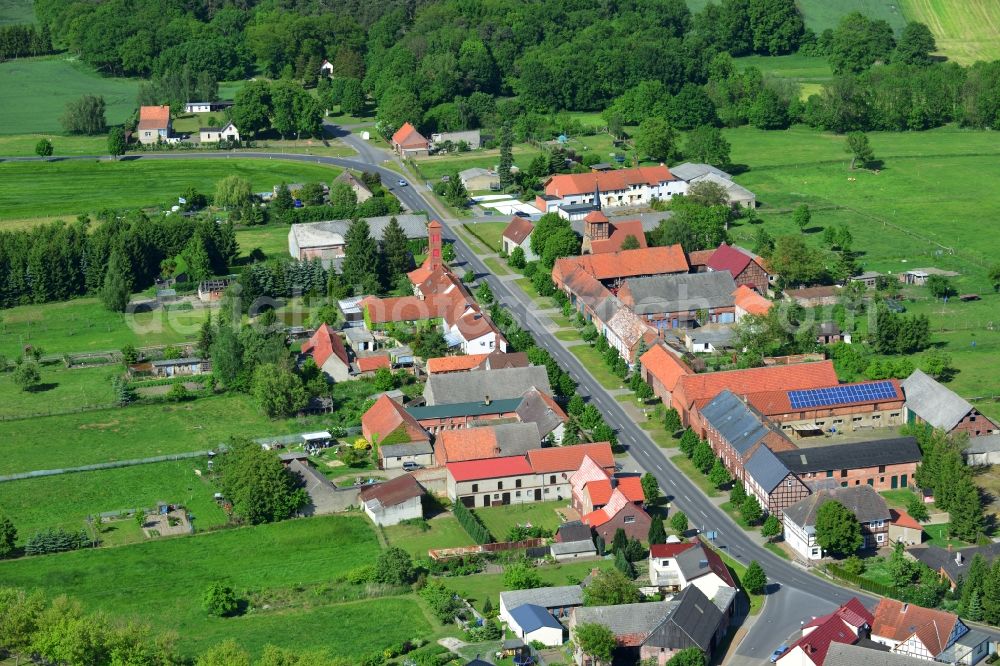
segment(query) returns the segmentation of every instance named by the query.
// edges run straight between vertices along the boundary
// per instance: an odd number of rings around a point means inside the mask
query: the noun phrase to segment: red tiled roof
[[[893,524],[903,528],[916,529],[922,531],[922,525],[905,511],[890,508],[890,522]]]
[[[640,220],[627,220],[629,221],[616,222],[614,226],[615,228],[608,239],[591,241],[591,253],[596,254],[621,251],[621,246],[630,235],[636,238],[640,249],[647,248],[646,237]]]
[[[751,257],[735,249],[723,242],[716,250],[708,260],[707,266],[714,271],[729,271],[734,278],[744,271],[753,259]]]
[[[747,401],[765,416],[772,416],[797,412],[802,410],[792,409],[787,392],[794,389],[782,389],[771,391],[763,391],[746,394]],[[895,391],[896,397],[892,399],[865,400],[848,403],[839,403],[836,407],[882,403],[890,401],[903,401],[904,397],[898,380],[890,379]],[[839,384],[841,386],[852,386],[860,384],[865,384],[871,382],[859,382],[854,384]],[[814,388],[828,388],[824,386]]]
[[[557,260],[553,273],[559,270],[561,275],[566,276],[578,267],[599,280],[671,273],[688,273],[688,265],[686,257],[680,245],[673,245],[664,247],[655,247],[562,258]]]
[[[773,302],[765,298],[752,289],[745,285],[740,285],[733,293],[735,306],[743,310],[749,314],[758,315],[765,315],[773,305]]]
[[[404,427],[410,441],[429,441],[429,437],[426,432],[414,418],[400,405],[386,395],[382,395],[362,417],[362,434],[367,441],[371,442],[375,439],[382,442],[390,435],[397,431],[400,427]]]
[[[362,491],[359,495],[359,499],[362,503],[375,499],[384,507],[394,506],[413,498],[423,496],[424,490],[411,474],[405,474],[390,480],[373,486]]]
[[[900,601],[883,598],[876,607],[872,624],[872,635],[893,639],[901,642],[915,634],[930,652],[932,656],[938,656],[948,645],[948,640],[959,617],[951,613],[904,603]]]
[[[593,505],[598,506],[607,504],[615,489],[608,478],[587,483],[585,487]],[[644,495],[639,476],[634,477],[624,477],[617,480],[617,489],[631,502],[644,502]]]
[[[677,543],[655,544],[650,547],[650,554],[652,558],[674,558],[679,554],[699,544],[692,542],[681,542]]]
[[[706,266],[709,260],[716,250],[714,249],[710,249],[708,250],[700,250],[689,252],[688,255],[689,264],[693,267],[698,266]]]
[[[679,378],[677,385],[687,403],[682,406],[687,407],[701,401],[711,400],[723,390],[727,389],[738,395],[746,395],[752,392],[819,388],[837,385],[837,378],[832,361],[826,360],[820,362],[775,366],[697,374],[685,374]]]
[[[705,558],[711,571],[731,587],[737,587],[730,570],[717,552],[702,542],[701,545]]]
[[[469,371],[479,366],[488,356],[488,354],[475,354],[473,355],[463,355],[432,358],[427,360],[427,370],[428,374],[439,373]]]
[[[456,462],[487,459],[499,457],[499,445],[494,428],[490,427],[478,427],[443,431],[438,434],[435,444],[435,448],[439,454],[439,462]]]
[[[471,481],[494,478],[499,478],[531,474],[533,472],[532,467],[524,456],[510,456],[490,459],[450,463],[446,464],[447,472],[456,482]]]
[[[170,107],[165,105],[163,106],[140,106],[139,122],[136,129],[142,130],[163,129],[168,127],[170,119]]]
[[[534,226],[530,221],[519,216],[514,216],[507,226],[504,230],[502,236],[508,239],[519,245],[532,233]]]
[[[357,365],[360,372],[371,372],[381,368],[391,369],[391,362],[388,354],[382,354],[378,355],[357,358]]]
[[[575,471],[579,469],[585,456],[591,457],[597,464],[606,469],[613,469],[615,463],[610,444],[606,442],[586,444],[571,446],[559,446],[532,450],[527,453],[527,458],[533,470],[538,473],[545,473]]]
[[[395,322],[416,321],[438,318],[443,316],[435,301],[430,299],[422,300],[415,296],[406,296],[404,297],[386,298],[370,297],[363,300],[361,304],[363,309],[367,311],[369,320],[374,324]]]
[[[624,510],[628,510],[645,514],[644,509],[631,503],[621,490],[615,489],[604,507],[587,514],[581,517],[581,521],[585,524],[596,528],[610,521],[619,513]]]
[[[430,266],[430,262],[427,258],[423,264],[412,271],[408,272],[407,276],[412,285],[420,285],[430,278],[434,271]]]
[[[345,347],[339,335],[333,332],[325,322],[316,331],[310,339],[301,345],[301,352],[312,356],[317,366],[322,368],[331,355],[335,355],[343,364],[348,365],[349,361]]]
[[[392,135],[391,142],[394,145],[398,145],[404,148],[413,147],[427,147],[429,144],[426,138],[421,135],[412,124],[406,122]]]
[[[545,194],[560,197],[594,192],[598,186],[602,192],[626,189],[630,186],[643,184],[654,186],[663,182],[677,180],[666,166],[643,167],[578,174],[560,174],[550,177],[544,184]]]
[[[593,210],[587,214],[584,218],[584,222],[609,222],[609,218],[600,210]]]
[[[669,391],[673,391],[681,377],[694,372],[686,363],[672,353],[666,350],[663,346],[658,344],[653,346],[640,357],[640,364]]]
[[[848,644],[853,644],[859,639],[847,624],[838,616],[834,615],[807,635],[802,637],[790,646],[789,651],[778,661],[779,665],[782,660],[798,648],[817,666],[823,665],[830,644],[834,642]]]

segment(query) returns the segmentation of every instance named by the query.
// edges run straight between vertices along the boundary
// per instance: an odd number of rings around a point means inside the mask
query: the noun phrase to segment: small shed
[[[376,524],[384,526],[395,525],[404,520],[419,518],[423,516],[421,499],[425,491],[412,475],[405,474],[394,479],[373,486],[359,493],[359,500],[363,507],[365,512]]]
[[[306,449],[312,451],[327,448],[331,445],[333,438],[332,434],[327,431],[318,431],[301,434],[301,439]]]
[[[205,360],[193,357],[187,357],[183,358],[158,360],[151,363],[151,371],[154,376],[163,377],[170,377],[203,374],[209,370],[209,363]]]
[[[509,627],[513,633],[526,642],[530,643],[536,641],[550,647],[559,646],[564,643],[564,626],[544,608],[533,604],[524,604],[511,610]]]

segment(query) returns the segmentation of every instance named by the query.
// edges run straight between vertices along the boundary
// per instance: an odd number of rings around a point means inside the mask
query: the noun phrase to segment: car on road
[[[399,179],[398,182],[398,186],[403,187],[407,186],[407,182],[405,180],[401,179]]]
[[[770,663],[776,663],[789,649],[788,645],[781,645],[771,654],[769,659]]]

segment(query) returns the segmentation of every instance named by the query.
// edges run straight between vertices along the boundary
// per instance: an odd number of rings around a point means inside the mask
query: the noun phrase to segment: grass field
[[[282,181],[301,182],[332,179],[341,171],[335,168],[277,160],[233,159],[120,161],[20,162],[0,163],[0,220],[62,215],[69,218],[107,208],[131,208],[172,204],[190,186],[201,192],[213,195],[216,182],[227,175],[240,175],[250,180],[255,191],[268,190]],[[133,187],[138,182],[143,184],[142,188]]]
[[[11,23],[32,23],[35,19],[32,0],[0,0],[0,25]]]
[[[87,516],[114,511],[123,511],[136,508],[154,508],[158,501],[184,504],[193,516],[196,529],[204,529],[226,524],[226,515],[213,499],[216,489],[210,482],[195,475],[194,468],[205,469],[205,459],[191,459],[88,472],[83,472],[0,483],[0,505],[15,521],[21,543],[38,529],[45,527],[85,528]],[[107,532],[98,537],[103,541],[116,544],[143,538],[133,521],[111,523]]]
[[[248,397],[235,394],[203,398],[182,404],[156,404],[6,422],[0,429],[0,474],[59,468],[193,451],[212,449],[235,434],[257,437],[306,431],[316,419],[270,421],[261,414]]]
[[[128,314],[110,312],[95,298],[82,298],[69,301],[36,305],[21,306],[0,312],[0,353],[12,359],[21,354],[24,346],[29,344],[42,348],[45,354],[54,354],[118,350],[127,344],[142,346],[169,344],[194,339],[209,310],[205,309],[198,310],[162,311]]]
[[[64,593],[82,600],[87,608],[107,611],[115,616],[140,618],[162,629],[179,631],[181,650],[190,655],[230,637],[254,653],[268,642],[298,649],[329,648],[333,655],[357,656],[406,639],[428,634],[433,628],[413,598],[391,598],[344,604],[330,604],[321,593],[306,596],[281,610],[256,609],[241,618],[209,618],[201,608],[201,596],[210,582],[224,580],[240,594],[271,591],[286,597],[295,597],[295,589],[323,583],[357,566],[371,562],[379,551],[378,543],[368,521],[362,516],[338,516],[299,520],[185,538],[156,541],[125,547],[30,558],[0,563],[0,576],[7,585],[40,588],[53,596]],[[233,553],[239,553],[239,562],[234,564]]]
[[[469,153],[455,153],[424,158],[415,161],[419,170],[420,175],[426,180],[436,182],[443,176],[448,176],[466,169],[477,167],[491,169],[496,167],[499,157],[499,150],[482,150]],[[522,169],[526,169],[531,161],[540,151],[523,145],[516,145],[513,150],[515,165]]]
[[[85,94],[104,96],[106,106],[106,117],[109,124],[121,124],[136,108],[136,97],[140,81],[136,79],[102,77],[93,69],[64,55],[12,60],[0,64],[0,134],[53,133],[62,132],[62,127],[59,120],[67,103]]]
[[[115,399],[111,386],[111,377],[122,372],[121,366],[113,366],[67,369],[62,362],[41,365],[41,383],[31,391],[24,391],[13,382],[13,372],[0,373],[0,417],[25,416],[30,414],[45,413],[55,409],[66,410],[111,404]]]
[[[853,11],[857,11],[872,19],[881,19],[887,21],[898,34],[905,25],[907,18],[900,9],[899,3],[892,0],[798,0],[797,5],[803,16],[807,26],[811,28],[818,34],[828,28],[835,28],[840,20],[844,15]]]
[[[928,25],[935,37],[939,52],[963,64],[969,64],[977,60],[993,60],[1000,57],[1000,4],[993,0],[965,0],[958,2],[947,0],[901,0],[901,5],[906,16],[910,20],[922,22]]]
[[[493,251],[496,252],[501,248],[501,236],[509,221],[501,222],[482,222],[465,225],[466,229]]]
[[[241,256],[247,257],[255,249],[259,249],[269,258],[288,254],[288,240],[289,226],[282,224],[269,224],[261,226],[239,228],[236,232],[237,240],[240,246]]]
[[[513,504],[505,506],[475,509],[474,513],[498,541],[506,540],[508,532],[513,528],[519,525],[525,526],[529,525],[546,528],[554,531],[563,521],[556,510],[567,508],[567,501],[552,501],[521,504]]]
[[[477,574],[475,575],[444,579],[443,582],[463,597],[469,600],[476,608],[480,608],[487,597],[491,599],[493,606],[497,607],[500,592],[505,590],[502,574]],[[538,567],[536,570],[545,586],[556,586],[577,583],[590,574],[592,569],[609,569],[611,562],[589,561],[591,562],[572,562]]]
[[[832,79],[832,71],[826,59],[822,57],[806,56],[792,54],[783,56],[749,56],[736,59],[736,64],[742,68],[754,66],[760,69],[765,75],[792,80],[799,84],[801,88],[800,97],[806,99],[812,94],[819,92],[822,84]]]
[[[476,545],[472,539],[451,513],[443,513],[428,521],[430,529],[425,531],[415,526],[401,524],[384,528],[386,537],[390,545],[399,547],[405,550],[415,558],[426,558],[430,549],[447,548]]]
[[[7,156],[34,156],[36,143],[43,138],[47,139],[52,143],[55,156],[70,155],[101,155],[107,153],[107,138],[103,136],[84,136],[74,135],[70,136],[53,134],[19,134],[15,135],[0,136],[0,155]]]

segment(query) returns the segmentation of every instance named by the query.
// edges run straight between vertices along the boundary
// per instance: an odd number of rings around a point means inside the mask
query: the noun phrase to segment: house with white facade
[[[515,623],[512,614],[513,610],[527,604],[542,608],[555,618],[560,619],[568,618],[573,608],[582,606],[584,602],[583,588],[578,585],[569,585],[505,591],[500,593],[499,614],[499,619],[510,626]]]
[[[720,588],[727,587],[735,589],[737,585],[725,564],[716,552],[699,540],[687,542],[656,544],[651,546],[649,558],[649,575],[650,585],[669,591],[680,591],[693,584],[710,599],[715,598]]]
[[[533,604],[523,604],[510,610],[508,614],[510,618],[507,625],[513,633],[527,643],[539,642],[546,646],[552,647],[562,645],[564,641],[565,628],[546,608]]]
[[[875,609],[871,632],[871,639],[889,647],[891,652],[930,661],[971,666],[983,659],[989,652],[989,636],[983,632],[968,628],[957,615],[942,610],[930,609],[883,597]]]
[[[785,542],[804,560],[818,560],[825,556],[817,540],[816,521],[819,509],[829,501],[839,502],[853,514],[861,526],[862,538],[862,549],[879,548],[888,544],[888,533],[892,515],[884,499],[872,486],[866,484],[821,490],[785,508],[782,517]]]
[[[421,497],[425,492],[418,482],[408,473],[393,479],[371,487],[359,493],[359,500],[365,512],[377,525],[388,526],[395,525],[404,520],[419,518],[423,517]]]
[[[576,174],[558,174],[552,176],[544,182],[544,194],[537,197],[535,206],[544,213],[555,212],[566,219],[582,218],[592,210],[601,209],[648,206],[654,199],[667,200],[686,191],[687,184],[672,174],[665,165]]]
[[[514,216],[503,232],[501,238],[502,248],[504,253],[509,256],[517,247],[521,248],[524,253],[525,261],[530,262],[539,259],[532,250],[530,241],[534,226],[532,222],[520,216]]]
[[[240,133],[236,126],[230,122],[222,127],[203,127],[199,129],[199,141],[202,143],[214,143],[222,141],[237,143],[240,141]]]

